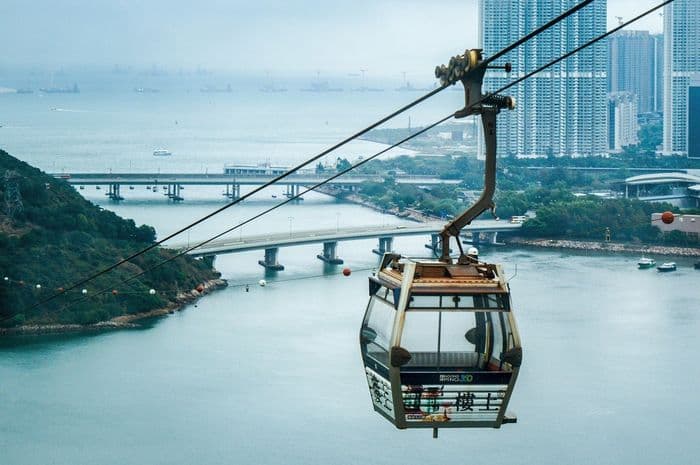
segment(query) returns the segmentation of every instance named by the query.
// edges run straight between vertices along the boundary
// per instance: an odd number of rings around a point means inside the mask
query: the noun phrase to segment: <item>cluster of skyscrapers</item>
[[[638,144],[638,114],[664,114],[662,154],[678,154],[700,157],[700,0],[677,0],[664,8],[664,34],[653,35],[646,31],[623,30],[532,77],[507,92],[518,101],[518,109],[499,119],[499,154],[507,156],[581,156],[602,155]],[[485,90],[491,91],[552,61],[569,51],[606,32],[607,16],[607,0],[596,0],[591,4],[507,55],[503,60],[512,63],[512,72],[494,71],[487,75]],[[487,57],[577,4],[581,0],[480,0],[480,45]]]

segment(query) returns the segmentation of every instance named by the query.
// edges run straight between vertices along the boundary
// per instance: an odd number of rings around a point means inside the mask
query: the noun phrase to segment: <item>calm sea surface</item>
[[[348,278],[316,259],[320,244],[280,250],[285,271],[267,275],[257,263],[262,251],[217,257],[216,265],[231,285],[174,315],[148,323],[141,329],[89,335],[0,339],[0,464],[396,464],[421,463],[530,464],[695,464],[700,451],[697,438],[700,403],[695,396],[700,373],[695,354],[700,353],[700,310],[697,287],[700,277],[690,261],[678,260],[679,272],[666,274],[636,269],[636,256],[592,255],[500,248],[483,250],[483,258],[502,263],[511,279],[513,299],[526,357],[510,407],[520,420],[499,430],[442,430],[437,441],[426,431],[398,431],[373,411],[361,363],[357,335],[367,298],[367,277],[377,263],[374,240],[340,243],[338,252],[354,272]],[[288,93],[281,97],[264,94],[141,94],[96,92],[73,95],[0,95],[0,147],[48,171],[152,170],[174,171],[221,170],[223,163],[270,161],[285,165],[299,160],[413,97],[395,91],[377,95]],[[320,228],[401,223],[399,219],[313,193],[301,204],[287,206],[231,235]],[[164,196],[144,190],[125,191],[127,200],[119,205],[108,204],[102,192],[86,188],[83,195],[122,215],[155,225],[161,236],[224,204],[219,190],[188,189],[181,205],[168,204]],[[221,231],[277,202],[283,188],[276,188],[242,203],[181,239],[197,240]],[[395,247],[405,254],[424,255],[426,238],[396,238]],[[459,97],[450,94],[447,104],[413,117],[429,119],[459,107]],[[150,152],[161,146],[174,152],[168,160],[154,160]],[[347,153],[354,156],[377,147],[359,146]]]

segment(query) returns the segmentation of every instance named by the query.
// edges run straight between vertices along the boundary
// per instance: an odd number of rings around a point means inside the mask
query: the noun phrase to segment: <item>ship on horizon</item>
[[[39,91],[43,93],[51,94],[56,93],[71,93],[76,94],[81,92],[75,82],[72,87],[54,87],[40,88]]]
[[[227,84],[227,86],[223,88],[214,86],[206,86],[200,89],[200,92],[207,93],[230,93],[232,92],[232,88],[230,84]]]

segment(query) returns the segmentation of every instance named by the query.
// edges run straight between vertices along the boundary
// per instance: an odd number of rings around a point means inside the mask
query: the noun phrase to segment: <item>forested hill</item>
[[[123,280],[174,255],[173,251],[157,248],[102,276],[41,306],[33,307],[36,303],[156,241],[155,230],[148,225],[136,226],[132,220],[126,220],[87,201],[63,180],[54,178],[0,150],[0,289],[0,327],[11,327],[25,324],[90,324],[126,314],[143,312],[170,306],[176,302],[178,293],[194,289],[201,283],[217,278],[218,274],[203,262],[186,257],[179,257],[127,284],[118,284]],[[105,289],[111,290],[98,296],[97,292]],[[85,296],[94,296],[77,304]]]

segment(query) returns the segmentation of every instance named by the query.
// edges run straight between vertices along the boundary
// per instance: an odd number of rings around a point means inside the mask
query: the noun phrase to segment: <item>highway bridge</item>
[[[267,174],[257,175],[239,174],[153,173],[63,173],[52,175],[64,180],[70,184],[82,188],[86,186],[107,186],[106,195],[113,200],[123,200],[121,187],[125,185],[130,186],[146,186],[150,189],[163,190],[167,197],[175,201],[184,200],[181,191],[184,186],[222,186],[225,190],[222,194],[231,199],[240,198],[240,185],[262,185],[274,179],[277,175]],[[304,173],[290,175],[275,184],[287,186],[286,196],[290,197],[298,194],[301,187],[312,186],[328,178],[327,174]],[[347,174],[326,183],[327,185],[346,190],[354,190],[364,182],[383,182],[386,176],[378,175]],[[397,184],[411,184],[425,186],[448,184],[456,185],[461,181],[453,179],[442,179],[432,176],[393,175]]]
[[[393,238],[399,236],[424,235],[431,237],[431,242],[425,246],[438,253],[441,247],[439,233],[443,228],[445,223],[435,223],[424,224],[374,227],[375,226],[299,231],[284,233],[217,239],[187,253],[194,257],[213,257],[217,255],[257,250],[265,250],[265,258],[258,263],[270,270],[281,270],[285,267],[278,262],[278,252],[280,248],[301,245],[319,243],[323,244],[323,251],[316,257],[330,264],[342,264],[343,260],[337,256],[337,242],[344,241],[378,238],[378,245],[374,252],[381,255],[392,250]],[[478,242],[481,238],[495,243],[498,232],[515,232],[523,225],[497,220],[479,220],[466,227],[463,231],[471,234],[473,240]],[[182,250],[190,247],[190,244],[180,243],[167,243],[168,247]]]

